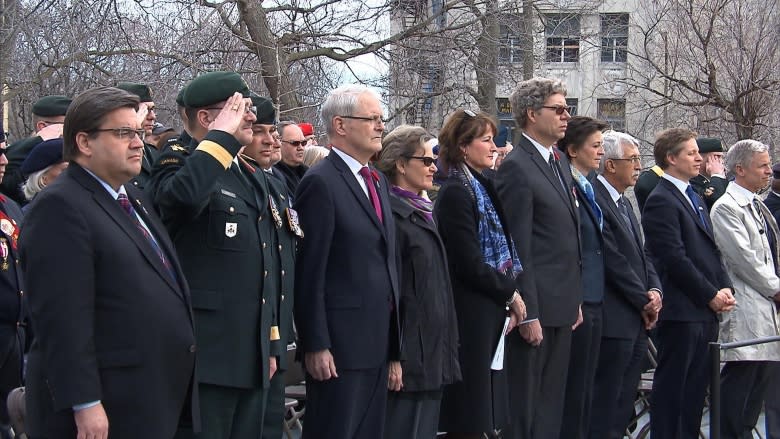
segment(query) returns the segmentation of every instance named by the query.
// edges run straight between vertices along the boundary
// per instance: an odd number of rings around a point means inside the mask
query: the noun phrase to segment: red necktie
[[[173,268],[170,262],[151,234],[141,223],[136,215],[135,211],[127,196],[127,195],[119,192],[117,200],[122,208],[131,218],[136,226],[147,240],[155,252],[158,256],[173,280],[176,281],[177,277]]]
[[[370,169],[366,165],[360,169],[359,173],[363,178],[366,184],[369,193],[370,199],[380,223],[383,223],[383,218],[381,205],[378,194],[376,190],[376,187],[372,178]]]

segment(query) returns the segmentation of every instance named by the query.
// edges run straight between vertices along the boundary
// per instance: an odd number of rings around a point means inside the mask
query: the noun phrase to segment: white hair
[[[745,168],[749,166],[753,158],[754,154],[768,151],[768,146],[756,140],[749,139],[739,141],[729,148],[725,156],[724,161],[727,170],[732,173],[736,173],[736,166],[739,165]]]
[[[357,104],[359,97],[367,93],[371,94],[379,100],[382,100],[375,91],[363,85],[352,84],[339,87],[331,91],[321,107],[321,118],[328,134],[333,134],[333,118],[336,116],[352,116]]]
[[[25,198],[29,201],[33,199],[36,194],[42,190],[46,186],[43,182],[43,178],[45,173],[57,164],[51,165],[41,170],[31,173],[21,187]]]
[[[639,148],[639,142],[632,136],[626,133],[610,130],[608,130],[603,133],[603,140],[602,145],[604,149],[604,154],[601,159],[598,174],[604,174],[606,159],[623,159],[623,145],[630,145]]]

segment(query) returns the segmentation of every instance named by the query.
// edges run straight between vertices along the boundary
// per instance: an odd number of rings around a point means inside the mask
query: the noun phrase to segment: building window
[[[569,112],[571,117],[572,116],[576,116],[578,112],[578,99],[576,98],[566,98],[566,105],[570,107],[571,111]]]
[[[629,14],[603,14],[601,17],[601,62],[627,62],[628,42]]]
[[[571,14],[546,14],[545,20],[546,54],[545,61],[557,63],[562,62],[578,62],[579,58],[580,44],[580,16]]]
[[[625,132],[626,127],[625,122],[626,116],[625,103],[625,99],[597,99],[597,118],[607,122],[613,130]]]
[[[499,56],[499,63],[504,64],[513,64],[522,63],[523,51],[521,47],[521,37],[506,25],[501,24],[500,29]]]

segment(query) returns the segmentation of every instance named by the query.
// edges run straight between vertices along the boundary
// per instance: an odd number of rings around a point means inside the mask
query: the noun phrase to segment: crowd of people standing
[[[151,90],[144,83],[92,88],[75,97],[44,96],[33,109],[37,135],[11,145],[0,157],[0,226],[2,346],[0,396],[25,383],[29,438],[281,438],[285,412],[285,378],[295,366],[286,353],[293,344],[307,382],[303,438],[447,438],[582,439],[622,438],[632,419],[637,386],[645,369],[651,329],[658,351],[651,398],[652,438],[698,438],[710,371],[706,353],[708,343],[779,335],[776,302],[780,301],[778,228],[780,167],[772,168],[767,145],[746,139],[728,148],[682,127],[661,131],[654,141],[655,166],[643,174],[638,140],[594,118],[570,115],[564,82],[539,77],[518,83],[511,97],[516,136],[486,113],[460,108],[450,114],[435,137],[420,126],[402,125],[387,133],[380,98],[373,90],[352,84],[332,90],[320,109],[328,147],[313,146],[313,125],[279,120],[272,101],[253,92],[235,72],[209,72],[194,78],[176,98],[185,130],[174,136],[157,122]],[[725,407],[720,421],[724,437],[749,438],[766,399],[769,438],[780,437],[780,405],[772,397],[780,346],[767,344],[730,350],[721,377]],[[8,412],[0,408],[0,437],[10,437]],[[635,184],[640,211],[626,195]],[[774,169],[777,186],[763,203]]]

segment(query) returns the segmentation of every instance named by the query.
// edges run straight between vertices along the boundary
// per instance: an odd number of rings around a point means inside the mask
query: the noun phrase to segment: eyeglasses
[[[152,105],[153,106],[149,106],[145,107],[147,108],[147,112],[152,112],[156,110],[156,106]]]
[[[255,106],[248,106],[246,107],[245,108],[245,113],[252,113],[257,116],[257,107]],[[210,107],[204,109],[208,110],[221,110],[225,107]]]
[[[572,111],[572,107],[568,106],[542,106],[542,108],[545,108],[554,110],[557,115],[561,115],[565,112],[568,112],[570,115]]]
[[[123,140],[133,140],[136,135],[141,139],[143,139],[145,134],[145,129],[133,129],[124,127],[126,128],[112,128],[94,129],[89,132],[112,132],[118,139]]]
[[[343,116],[338,116],[340,117],[348,119],[367,121],[371,122],[375,124],[383,124],[386,122],[385,121],[381,115],[375,115],[370,117],[362,116],[353,116],[341,115]]]
[[[434,164],[436,159],[432,157],[422,156],[408,156],[405,158],[410,159],[415,159],[420,160],[423,162],[424,166],[429,167]]]
[[[281,140],[282,142],[287,143],[295,147],[299,147],[304,146],[308,143],[306,140],[300,141],[295,141]]]
[[[620,161],[628,161],[632,163],[633,164],[640,164],[641,162],[641,157],[635,156],[634,157],[626,158],[608,158],[609,160]]]

